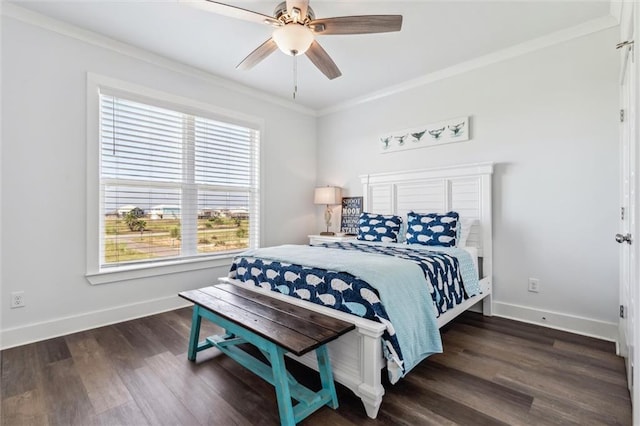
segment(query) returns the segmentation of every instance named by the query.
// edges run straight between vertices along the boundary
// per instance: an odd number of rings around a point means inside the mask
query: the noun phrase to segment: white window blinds
[[[143,262],[153,262],[231,252],[257,246],[259,214],[259,130],[241,125],[215,120],[203,114],[186,113],[105,93],[100,93],[100,132],[101,154],[100,168],[101,220],[101,266],[106,267]]]

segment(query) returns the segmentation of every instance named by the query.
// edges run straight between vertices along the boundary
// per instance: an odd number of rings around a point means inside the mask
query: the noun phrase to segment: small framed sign
[[[358,220],[363,208],[363,197],[343,197],[342,200],[341,223],[341,232],[347,234],[357,235],[358,231]]]

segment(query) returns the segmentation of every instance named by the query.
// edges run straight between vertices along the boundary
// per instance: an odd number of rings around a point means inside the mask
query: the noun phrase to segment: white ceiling
[[[607,17],[610,11],[609,1],[461,1],[366,1],[362,0],[340,1],[310,0],[317,18],[369,14],[400,14],[404,16],[402,32],[381,34],[319,36],[318,40],[342,71],[342,76],[330,82],[305,57],[298,58],[298,104],[317,110],[325,109],[416,78],[568,28]],[[293,83],[293,58],[278,51],[249,71],[236,71],[235,66],[256,47],[270,37],[271,27],[221,16],[172,0],[97,1],[93,0],[49,1],[14,1],[20,6],[71,24],[164,56],[222,77],[285,99],[291,99]],[[279,1],[230,1],[229,4],[271,15]]]

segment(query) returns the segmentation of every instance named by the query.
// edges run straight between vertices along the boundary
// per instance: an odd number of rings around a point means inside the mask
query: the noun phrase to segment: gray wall
[[[1,236],[0,345],[5,347],[176,307],[178,291],[205,285],[226,274],[228,266],[95,286],[86,281],[86,72],[93,72],[265,119],[262,151],[264,207],[263,245],[306,242],[306,235],[323,228],[322,207],[311,204],[314,185],[336,184],[345,188],[345,195],[361,195],[360,174],[489,161],[496,162],[494,181],[494,291],[497,313],[539,323],[544,315],[548,324],[613,339],[618,301],[618,249],[612,239],[618,228],[618,56],[612,47],[618,40],[616,27],[317,118],[262,96],[253,96],[191,73],[141,60],[127,53],[2,16],[2,75]],[[389,154],[378,153],[378,135],[464,115],[471,115],[471,141]],[[7,309],[11,291],[25,290],[26,308]],[[540,278],[540,294],[527,292],[527,277]]]
[[[262,140],[263,245],[272,245],[288,242],[302,242],[315,225],[315,206],[311,203],[315,184],[316,118],[312,115],[231,90],[211,79],[199,78],[197,73],[182,73],[85,41],[25,23],[5,16],[2,20],[2,202],[5,207],[2,216],[1,326],[4,346],[55,335],[173,307],[182,300],[176,296],[180,290],[208,285],[227,273],[230,260],[217,268],[93,286],[86,279],[86,134],[86,74],[91,72],[262,118],[265,124]],[[26,308],[8,309],[10,292],[25,291]]]
[[[462,74],[323,116],[318,120],[318,183],[330,182],[346,187],[348,195],[362,195],[358,175],[377,172],[418,169],[437,166],[491,161],[496,163],[493,187],[494,287],[497,313],[543,323],[543,315],[551,325],[614,338],[618,298],[618,248],[613,238],[618,228],[619,211],[618,154],[618,56],[615,50],[618,28],[612,28]],[[378,135],[466,115],[471,116],[471,141],[385,154],[378,152]],[[528,277],[540,278],[539,294],[527,292]],[[597,331],[602,324],[608,332]]]

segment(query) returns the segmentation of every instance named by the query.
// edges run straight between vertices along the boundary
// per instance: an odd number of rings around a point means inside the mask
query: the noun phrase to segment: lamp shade
[[[304,54],[308,49],[314,40],[314,36],[310,29],[302,25],[290,23],[275,30],[272,35],[274,41],[281,51],[288,55],[294,56]]]
[[[320,187],[315,189],[314,198],[314,204],[335,205],[341,203],[341,188],[337,187],[328,186],[326,187]]]

